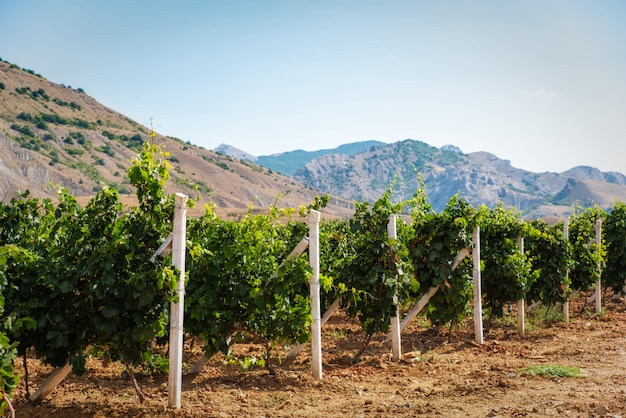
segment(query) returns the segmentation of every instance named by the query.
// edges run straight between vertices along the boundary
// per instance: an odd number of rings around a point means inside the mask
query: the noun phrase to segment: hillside
[[[91,196],[104,187],[114,187],[130,198],[134,192],[125,175],[133,157],[141,148],[144,141],[153,141],[170,153],[171,175],[168,188],[170,192],[181,192],[207,203],[212,201],[223,215],[238,215],[251,205],[256,208],[265,208],[274,203],[286,207],[297,207],[302,204],[309,204],[320,193],[290,178],[249,162],[222,155],[176,138],[158,135],[152,138],[150,129],[102,105],[82,90],[51,82],[30,70],[0,60],[0,174],[0,200],[6,202],[28,189],[33,197],[54,198],[59,185],[78,197]],[[352,212],[353,202],[334,197],[325,212],[334,216],[345,216]]]
[[[626,176],[619,173],[603,173],[591,167],[577,167],[562,173],[534,173],[511,166],[510,162],[487,152],[463,153],[432,147],[420,141],[406,140],[351,157],[334,154],[328,154],[307,164],[293,177],[312,187],[347,198],[360,198],[372,201],[393,182],[395,175],[398,180],[393,192],[398,200],[410,198],[418,184],[418,173],[423,180],[431,203],[435,209],[441,210],[453,195],[458,193],[475,206],[484,205],[492,207],[500,202],[521,212],[527,217],[562,216],[570,212],[574,204],[586,206],[597,204],[605,208],[612,207],[616,200],[626,201]]]
[[[294,178],[315,189],[353,200],[375,201],[394,182],[394,196],[397,201],[411,198],[419,184],[418,175],[424,182],[431,205],[437,210],[443,209],[453,195],[458,193],[475,206],[484,205],[492,207],[500,202],[519,211],[526,217],[564,216],[570,212],[574,204],[586,206],[597,204],[606,209],[612,207],[616,200],[626,201],[626,176],[616,172],[604,173],[593,167],[575,167],[562,173],[547,172],[535,173],[511,166],[510,162],[487,152],[463,153],[459,148],[449,145],[438,149],[423,142],[408,139],[392,144],[379,143],[349,154],[341,151],[342,148],[307,153],[308,157],[317,156],[304,163],[295,171]],[[259,156],[255,161],[274,170],[280,167],[281,155],[274,155],[271,161]],[[296,160],[290,155],[283,158],[293,165]]]

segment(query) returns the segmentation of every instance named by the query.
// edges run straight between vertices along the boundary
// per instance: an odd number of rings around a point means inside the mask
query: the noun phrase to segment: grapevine
[[[320,228],[320,241],[328,247],[322,250],[322,273],[332,281],[331,299],[341,296],[341,305],[349,316],[357,319],[368,336],[365,346],[374,333],[389,331],[390,317],[398,304],[407,299],[411,281],[411,265],[406,262],[406,250],[401,240],[390,240],[387,231],[389,216],[401,211],[402,206],[407,203],[391,204],[392,189],[390,188],[372,205],[357,202],[354,216],[347,221],[333,223]]]
[[[568,273],[573,266],[571,247],[569,241],[565,241],[562,222],[551,226],[542,220],[534,220],[529,223],[530,227],[525,240],[525,248],[536,276],[535,280],[530,286],[526,294],[527,301],[540,301],[549,306],[567,301],[571,292],[571,282]]]
[[[272,347],[280,343],[305,342],[309,337],[310,315],[309,311],[308,284],[310,269],[304,256],[283,264],[293,247],[307,234],[303,222],[290,221],[286,223],[280,220],[292,212],[272,207],[268,215],[248,215],[240,222],[220,220],[210,208],[201,218],[189,220],[188,237],[192,244],[189,249],[188,266],[189,281],[186,290],[185,307],[187,316],[185,322],[187,332],[202,338],[205,343],[205,355],[210,356],[216,352],[228,352],[232,338],[248,335],[261,338],[264,342],[268,359]]]
[[[456,270],[452,270],[451,263],[458,253],[471,246],[472,230],[476,223],[476,211],[470,204],[457,195],[452,197],[444,210],[436,214],[426,202],[422,191],[418,190],[415,201],[413,219],[413,228],[408,239],[409,254],[414,266],[415,277],[420,287],[411,291],[411,297],[421,297],[420,289],[426,290],[432,287],[441,288],[430,300],[427,316],[437,325],[458,323],[464,318],[469,310],[472,293],[472,270],[471,263],[463,262]]]
[[[623,293],[626,282],[626,247],[624,244],[624,240],[626,232],[626,204],[617,201],[611,212],[607,214],[605,222],[603,224],[603,236],[606,241],[606,250],[607,252],[606,265],[602,273],[602,283],[607,287],[611,288],[614,293]]]
[[[572,247],[574,262],[570,275],[573,289],[585,292],[592,288],[601,276],[601,270],[605,262],[606,246],[604,242],[598,243],[596,240],[595,225],[597,221],[606,217],[606,213],[600,207],[595,207],[584,209],[575,206],[571,219],[569,231],[569,240]]]
[[[171,200],[163,194],[163,159],[158,159],[159,148],[146,145],[130,172],[131,182],[141,191],[140,207],[124,211],[115,190],[105,189],[99,193],[82,209],[66,191],[61,191],[59,204],[54,208],[50,202],[22,197],[3,210],[2,223],[2,255],[8,260],[4,274],[9,283],[3,293],[6,301],[5,314],[12,320],[12,327],[6,331],[19,344],[18,349],[22,355],[32,346],[38,358],[54,366],[61,366],[69,361],[76,373],[84,372],[85,357],[88,346],[101,351],[109,358],[122,361],[129,366],[141,364],[152,347],[155,338],[166,334],[167,307],[174,298],[172,290],[176,283],[176,275],[172,267],[159,258],[155,265],[148,261],[164,237],[171,215]]]
[[[507,210],[500,204],[493,209],[481,208],[481,234],[482,290],[485,307],[489,309],[493,317],[502,317],[504,313],[504,306],[508,303],[524,299],[527,291],[537,277],[537,272],[533,270],[525,252],[520,251],[518,239],[522,239],[527,234],[528,228],[511,210]]]

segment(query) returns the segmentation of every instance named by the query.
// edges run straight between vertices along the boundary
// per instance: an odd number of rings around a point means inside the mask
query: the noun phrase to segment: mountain
[[[103,106],[81,89],[51,82],[31,70],[0,60],[0,200],[6,202],[28,189],[33,197],[54,199],[59,185],[65,187],[76,197],[87,199],[104,187],[114,187],[131,202],[134,191],[125,175],[132,159],[142,148],[144,141],[154,141],[170,154],[168,160],[171,165],[168,192],[182,192],[203,202],[214,202],[219,215],[238,216],[251,205],[255,208],[265,208],[274,203],[283,207],[295,207],[313,202],[315,196],[321,194],[295,180],[244,160],[240,160],[211,151],[176,138],[153,134],[150,129],[113,110]],[[347,216],[353,211],[353,202],[334,196],[324,213],[334,216]]]
[[[526,217],[565,216],[576,203],[586,206],[597,204],[604,208],[611,208],[616,200],[626,201],[626,175],[614,172],[605,173],[595,168],[582,166],[573,168],[562,173],[547,172],[535,173],[510,166],[510,161],[501,159],[488,152],[463,153],[459,148],[452,145],[437,148],[420,141],[408,139],[392,144],[376,143],[366,149],[349,154],[339,151],[349,146],[309,153],[318,156],[296,168],[294,159],[286,162],[294,165],[291,169],[295,179],[315,189],[351,200],[376,201],[392,183],[395,200],[399,201],[411,198],[419,184],[419,177],[423,181],[431,204],[437,210],[443,209],[453,195],[458,193],[475,206],[485,205],[491,207],[501,202],[506,206],[514,208]],[[258,156],[256,162],[277,171],[282,155],[274,155],[271,165]]]
[[[288,176],[294,176],[299,169],[306,164],[326,154],[340,154],[350,156],[358,154],[367,150],[371,150],[387,144],[377,141],[364,141],[342,145],[338,148],[314,151],[295,150],[284,153],[255,157],[254,162],[262,166],[270,168],[275,171]]]
[[[226,155],[236,159],[249,161],[254,162],[257,158],[251,154],[232,146],[225,144],[221,144],[213,150],[220,155]]]
[[[605,208],[612,207],[616,200],[626,201],[626,176],[616,172],[604,173],[592,167],[577,167],[562,173],[534,173],[511,166],[510,162],[487,152],[463,153],[449,147],[439,149],[418,141],[406,140],[350,157],[334,154],[328,154],[305,165],[293,177],[314,188],[350,199],[375,200],[396,179],[394,194],[397,200],[410,199],[418,185],[418,174],[423,181],[431,204],[437,211],[443,209],[453,194],[458,193],[475,206],[484,205],[492,207],[501,202],[506,206],[515,208],[527,217],[562,216],[570,212],[575,203],[588,206],[597,204]]]
[[[163,136],[98,102],[81,89],[51,82],[31,70],[0,60],[0,200],[6,202],[28,189],[34,197],[54,199],[59,185],[67,188],[70,193],[82,199],[87,199],[103,187],[115,187],[131,203],[134,191],[126,177],[126,171],[145,141],[153,141],[170,153],[171,175],[167,191],[184,193],[203,202],[214,202],[220,215],[238,217],[251,206],[266,209],[270,204],[292,207],[311,203],[316,195],[327,193],[332,195],[330,204],[324,212],[332,216],[350,216],[354,200],[375,201],[393,182],[396,201],[411,198],[419,184],[418,175],[423,180],[431,203],[436,210],[442,209],[453,194],[459,193],[472,204],[493,206],[501,202],[520,211],[527,217],[562,216],[568,213],[576,202],[586,205],[596,204],[609,209],[617,200],[626,201],[626,176],[615,172],[604,173],[593,167],[575,167],[562,173],[534,173],[511,166],[510,162],[487,152],[464,153],[452,144],[437,149],[423,142],[409,139],[392,144],[375,141],[356,142],[331,149],[315,151],[300,150],[258,157],[224,144],[214,152],[173,137]]]

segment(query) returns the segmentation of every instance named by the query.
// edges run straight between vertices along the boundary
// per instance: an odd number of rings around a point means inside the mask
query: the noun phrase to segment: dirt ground
[[[89,372],[81,377],[70,375],[38,406],[26,401],[23,381],[13,399],[17,417],[380,417],[535,417],[554,416],[577,417],[626,417],[626,312],[623,301],[607,301],[602,315],[594,315],[579,302],[573,304],[569,323],[539,321],[542,317],[528,318],[526,336],[518,335],[515,317],[485,326],[484,345],[475,345],[471,321],[449,335],[448,329],[434,330],[427,321],[417,318],[402,334],[403,353],[418,356],[391,363],[389,343],[383,344],[384,336],[375,336],[358,362],[353,358],[363,345],[364,335],[359,325],[337,312],[322,329],[323,347],[323,380],[313,379],[310,366],[310,352],[305,349],[289,367],[278,367],[273,374],[265,369],[242,370],[238,364],[226,364],[222,355],[215,356],[196,378],[184,377],[181,410],[167,409],[167,375],[137,376],[147,400],[140,404],[130,381],[119,364],[104,365],[99,358],[88,361]],[[524,374],[521,368],[544,364],[575,367],[584,370],[584,377],[553,378]],[[52,369],[28,359],[31,394]],[[238,356],[259,356],[262,350],[258,345],[247,343],[234,346]],[[200,356],[197,348],[186,352],[184,361],[191,366]]]

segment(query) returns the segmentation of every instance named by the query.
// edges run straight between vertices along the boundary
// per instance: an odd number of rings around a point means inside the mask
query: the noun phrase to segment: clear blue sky
[[[465,152],[488,151],[530,171],[562,171],[577,165],[591,165],[606,171],[626,172],[626,0],[429,1],[411,0],[231,0],[214,1],[112,0],[0,0],[0,58],[38,72],[51,81],[82,89],[102,103],[155,130],[212,149],[224,142],[258,156],[298,149],[317,150],[369,139],[391,142],[412,138],[437,146],[453,143]]]

